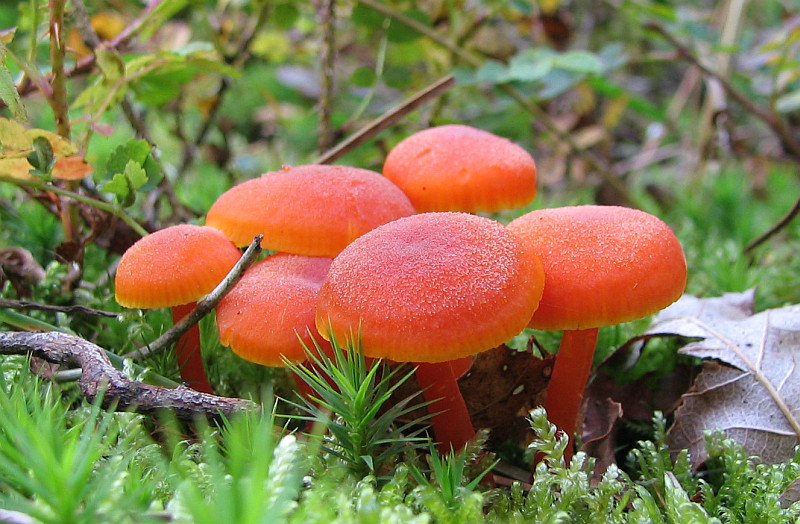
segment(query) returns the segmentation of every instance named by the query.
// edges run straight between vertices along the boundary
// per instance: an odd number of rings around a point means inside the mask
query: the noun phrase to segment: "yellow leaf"
[[[34,179],[35,177],[28,172],[32,169],[32,167],[24,156],[20,157],[16,157],[12,155],[4,155],[0,157],[0,176],[8,177],[17,179],[26,180]]]
[[[32,149],[32,137],[28,137],[26,128],[18,122],[5,118],[0,118],[0,142],[1,152],[5,152]]]
[[[64,180],[79,180],[88,176],[92,173],[93,169],[89,164],[87,164],[81,156],[71,156],[57,159],[53,168],[52,177]]]

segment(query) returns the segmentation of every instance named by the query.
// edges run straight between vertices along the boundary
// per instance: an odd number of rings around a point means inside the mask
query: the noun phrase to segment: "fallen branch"
[[[99,395],[103,396],[103,407],[113,406],[118,410],[128,410],[146,414],[153,414],[165,410],[171,411],[179,420],[192,420],[199,416],[215,419],[257,409],[257,404],[246,399],[219,397],[215,395],[198,392],[190,388],[182,386],[172,389],[137,382],[129,379],[112,365],[102,348],[77,336],[58,332],[0,332],[0,354],[29,355],[56,364],[81,367],[82,371],[78,383],[84,396],[91,402]]]
[[[119,315],[119,313],[108,311],[99,310],[80,305],[58,306],[38,303],[25,300],[20,300],[4,299],[0,298],[0,308],[5,308],[19,310],[34,310],[65,313],[66,314],[76,314],[90,316],[96,316],[113,318]]]

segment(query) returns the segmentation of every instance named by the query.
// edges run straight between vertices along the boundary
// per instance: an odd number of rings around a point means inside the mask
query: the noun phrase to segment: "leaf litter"
[[[700,467],[709,456],[704,444],[706,430],[718,430],[741,444],[749,455],[759,457],[765,463],[783,462],[794,456],[794,449],[800,437],[800,368],[796,365],[800,354],[800,304],[753,313],[754,290],[744,292],[703,299],[687,295],[660,313],[650,328],[650,332],[666,333],[693,339],[678,352],[706,360],[691,389],[683,395],[681,404],[675,412],[674,423],[668,431],[668,442],[672,450],[688,449],[695,467]]]

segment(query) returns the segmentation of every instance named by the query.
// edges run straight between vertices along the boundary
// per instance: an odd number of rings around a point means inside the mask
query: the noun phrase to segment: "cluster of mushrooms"
[[[356,167],[316,165],[288,167],[236,185],[219,197],[209,210],[204,225],[174,225],[142,238],[123,255],[116,273],[116,298],[122,306],[140,308],[172,307],[176,322],[227,275],[256,235],[263,235],[262,247],[276,252],[253,265],[217,306],[216,317],[221,342],[244,359],[272,367],[307,359],[303,345],[313,347],[312,336],[326,351],[326,341],[359,338],[366,357],[415,363],[417,380],[431,404],[433,432],[441,450],[460,449],[475,434],[456,379],[468,370],[474,354],[502,345],[528,327],[564,331],[544,403],[551,421],[572,439],[592,360],[598,327],[630,321],[655,313],[680,297],[687,281],[684,251],[668,226],[655,216],[631,208],[590,205],[534,210],[505,225],[475,213],[519,208],[530,204],[537,194],[535,161],[523,148],[504,138],[465,125],[447,125],[421,131],[400,142],[387,156],[382,174]],[[200,359],[199,337],[195,326],[178,344],[177,353],[183,379],[193,388],[211,393]]]

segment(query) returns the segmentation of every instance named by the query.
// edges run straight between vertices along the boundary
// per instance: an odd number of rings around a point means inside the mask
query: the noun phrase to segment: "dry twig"
[[[78,382],[84,396],[90,401],[103,394],[103,407],[115,406],[118,410],[132,410],[140,413],[153,414],[163,410],[172,411],[180,420],[192,420],[198,416],[216,419],[221,416],[228,417],[241,412],[257,409],[257,405],[249,400],[221,397],[201,392],[182,386],[172,389],[137,382],[129,379],[112,365],[102,348],[77,336],[58,332],[0,332],[0,354],[18,354],[29,355],[57,364],[68,366],[78,366],[83,370]]]

